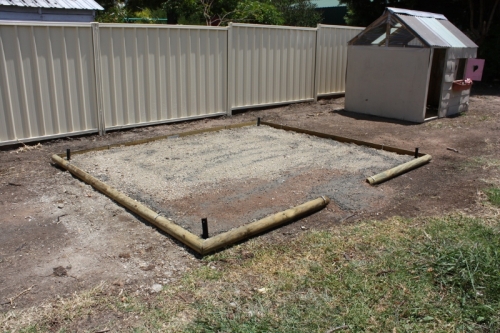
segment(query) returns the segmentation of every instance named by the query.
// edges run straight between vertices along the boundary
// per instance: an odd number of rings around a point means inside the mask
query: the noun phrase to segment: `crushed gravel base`
[[[298,133],[284,131],[265,126],[250,126],[242,128],[158,141],[136,146],[120,147],[109,150],[88,153],[74,156],[72,162],[87,172],[135,199],[141,201],[187,228],[186,221],[182,222],[185,212],[176,212],[169,204],[204,194],[215,195],[225,189],[236,186],[233,193],[250,182],[283,185],[290,179],[314,172],[338,175],[309,188],[308,192],[303,194],[304,201],[320,195],[329,195],[341,209],[350,210],[362,209],[365,201],[361,200],[365,196],[380,196],[376,189],[363,183],[365,178],[411,160],[412,156],[402,155],[353,144],[347,144]],[[230,229],[232,225],[224,225],[218,231]],[[247,188],[244,193],[252,196],[252,190]],[[263,186],[257,186],[254,191],[261,191]],[[258,216],[269,213],[264,209]],[[257,219],[249,213],[246,218]],[[196,217],[196,225],[200,221]],[[286,208],[296,203],[290,203]]]

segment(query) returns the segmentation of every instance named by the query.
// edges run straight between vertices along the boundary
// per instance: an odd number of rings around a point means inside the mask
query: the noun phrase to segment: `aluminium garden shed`
[[[442,15],[438,14],[395,8],[386,8],[384,14],[348,43],[348,61],[346,79],[345,110],[354,112],[420,123],[436,117],[445,117],[467,110],[470,91],[470,85],[460,86],[458,81],[463,78],[467,58],[476,58],[477,45]]]

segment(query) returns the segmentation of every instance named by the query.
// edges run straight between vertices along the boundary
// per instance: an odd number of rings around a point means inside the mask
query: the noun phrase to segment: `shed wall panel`
[[[469,101],[470,90],[458,91],[453,90],[453,81],[456,80],[456,76],[458,68],[459,59],[456,58],[452,48],[447,51],[446,66],[441,89],[441,100],[438,113],[440,118],[453,115],[467,110]]]
[[[346,97],[345,104],[346,110],[361,113],[374,115],[382,117],[405,120],[415,122],[423,122],[426,108],[427,84],[431,62],[431,49],[419,49],[391,48],[364,46],[350,46],[348,51],[349,55],[349,61],[347,69]]]
[[[32,139],[75,134],[97,131],[96,104],[92,38],[91,25],[79,25],[65,26],[47,24],[34,26],[26,25],[0,24],[0,75],[1,79],[0,92],[0,144],[7,142],[15,142],[20,139]]]

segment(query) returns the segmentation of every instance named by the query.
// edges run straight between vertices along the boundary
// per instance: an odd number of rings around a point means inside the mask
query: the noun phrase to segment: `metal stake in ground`
[[[69,150],[68,148],[66,154],[67,152],[67,159],[69,162],[71,155],[70,148]]]
[[[202,237],[203,239],[207,239],[209,238],[208,227],[208,223],[207,218],[203,218],[201,219],[202,225]]]
[[[415,153],[414,157],[417,158],[418,158],[419,153],[419,149],[417,146],[415,149]]]
[[[259,116],[257,119],[257,126],[260,126],[261,124],[261,119]]]

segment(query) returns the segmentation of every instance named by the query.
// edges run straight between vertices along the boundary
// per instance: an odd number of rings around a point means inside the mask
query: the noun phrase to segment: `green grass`
[[[61,328],[69,331],[92,310],[93,316],[110,311],[135,320],[127,322],[129,332],[323,332],[346,325],[348,332],[460,332],[500,332],[500,222],[498,218],[472,218],[460,215],[451,215],[442,218],[428,219],[408,219],[394,218],[384,221],[369,221],[352,225],[343,225],[328,231],[307,231],[294,239],[267,243],[264,238],[257,238],[214,255],[205,258],[203,266],[187,274],[176,284],[168,286],[153,298],[128,295],[117,297],[104,295],[98,291],[82,298],[80,307],[70,300],[65,303],[73,305],[60,313],[58,309],[30,323],[24,332],[45,332],[49,322],[61,322]]]
[[[489,201],[494,205],[498,207],[500,207],[500,188],[493,188],[495,187],[488,189],[485,192],[487,196]]]
[[[268,289],[266,294],[254,293],[246,298],[238,298],[228,292],[219,296],[226,300],[237,299],[238,307],[232,308],[223,302],[207,299],[196,305],[197,318],[185,331],[190,332],[323,332],[333,327],[348,325],[352,332],[408,331],[500,331],[500,258],[499,254],[500,244],[498,232],[476,220],[458,216],[442,219],[428,220],[423,227],[408,228],[414,221],[396,220],[369,223],[349,228],[338,234],[330,232],[313,232],[301,238],[297,243],[279,250],[273,246],[257,248],[253,271],[264,265],[261,285]],[[224,253],[214,256],[211,260],[228,255]],[[348,253],[348,261],[343,253]]]

